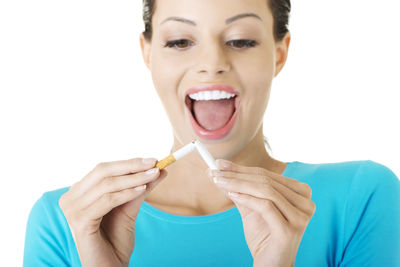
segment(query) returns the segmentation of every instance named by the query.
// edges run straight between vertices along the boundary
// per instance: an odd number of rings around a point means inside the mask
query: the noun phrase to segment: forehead
[[[261,23],[267,26],[272,25],[272,15],[268,7],[267,2],[269,0],[156,0],[156,6],[152,21],[156,28],[160,27],[160,23],[169,24],[170,22],[163,23],[167,19],[171,17],[177,17],[186,19],[192,21],[196,24],[196,27],[206,26],[212,24],[213,26],[217,25],[226,26],[227,19],[231,18],[239,14],[255,14],[256,16],[248,16],[249,18],[236,20],[239,21],[249,21],[253,20],[257,23]],[[257,19],[256,17],[257,16],[261,19]],[[186,23],[189,25],[192,23]]]

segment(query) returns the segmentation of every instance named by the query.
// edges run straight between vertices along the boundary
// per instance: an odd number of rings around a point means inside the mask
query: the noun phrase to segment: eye
[[[233,46],[238,48],[247,47],[245,48],[251,47],[255,47],[258,43],[254,40],[238,39],[236,40],[232,40],[226,43],[234,43],[234,45]]]
[[[170,47],[168,48],[176,47],[180,49],[186,48],[188,43],[189,42],[190,42],[189,40],[185,39],[178,39],[180,40],[176,40],[165,42],[167,43],[163,46],[166,47]]]
[[[235,44],[233,46],[237,48],[241,48],[246,47],[244,48],[254,47],[259,44],[254,40],[240,39],[236,39],[238,40],[232,40],[226,43],[231,43]],[[166,47],[171,48],[175,47],[179,50],[186,48],[191,41],[190,41],[186,39],[180,39],[178,40],[174,40],[166,42],[167,43],[163,46]]]

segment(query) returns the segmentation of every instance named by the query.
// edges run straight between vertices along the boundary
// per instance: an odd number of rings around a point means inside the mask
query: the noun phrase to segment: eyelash
[[[236,42],[243,42],[245,48],[249,48],[257,46],[258,44],[255,40],[241,39],[235,39],[237,40],[232,40],[227,42],[227,43]],[[169,41],[163,46],[165,47],[172,48],[176,46],[178,44],[182,42],[180,41],[190,41],[186,39],[180,39],[178,40]],[[179,48],[178,48],[178,50],[184,50]],[[240,50],[243,47],[239,47]]]

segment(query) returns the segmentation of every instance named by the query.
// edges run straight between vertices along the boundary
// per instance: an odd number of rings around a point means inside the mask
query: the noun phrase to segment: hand
[[[145,171],[155,166],[157,159],[152,159],[147,162],[142,162],[142,158],[134,158],[127,160],[100,163],[80,181],[71,186],[69,190],[59,198],[59,205],[66,218],[79,254],[82,265],[86,267],[97,266],[128,266],[130,258],[134,248],[135,236],[135,223],[138,212],[147,194],[167,175],[167,171],[155,168],[156,172],[146,175]],[[134,189],[146,184],[148,186],[138,191]]]
[[[316,205],[311,199],[312,190],[309,186],[294,179],[288,178],[259,167],[252,167],[242,166],[226,160],[217,160],[217,165],[220,170],[212,170],[208,169],[208,173],[211,178],[216,177],[220,179],[226,179],[226,183],[215,183],[235,204],[241,215],[246,241],[253,257],[254,262],[254,266],[285,267],[294,266],[297,251],[306,228],[315,211]],[[233,192],[238,194],[237,198],[227,193]],[[225,167],[220,163],[224,162],[229,164]]]

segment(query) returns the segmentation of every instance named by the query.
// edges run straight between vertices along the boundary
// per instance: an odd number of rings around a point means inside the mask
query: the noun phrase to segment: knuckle
[[[103,202],[107,203],[111,203],[112,204],[115,198],[114,198],[112,194],[108,192],[108,193],[103,194],[102,198]]]
[[[104,188],[104,191],[109,191],[114,188],[113,187],[114,183],[113,182],[113,178],[111,177],[106,177],[108,178],[104,178],[101,182],[101,187]]]
[[[129,166],[130,172],[136,172],[142,165],[142,159],[138,158],[134,158],[129,160]]]
[[[78,188],[80,183],[78,182],[80,181],[76,182],[73,184],[71,186],[68,192],[70,191],[74,191]]]
[[[105,162],[102,162],[98,163],[92,171],[92,173],[99,173],[104,172],[104,171],[106,167],[106,163]]]
[[[99,162],[95,167],[95,169],[100,169],[104,167],[105,163],[106,162]]]
[[[59,206],[61,210],[64,210],[65,206],[64,207],[65,201],[65,194],[61,195],[61,196],[58,201]]]
[[[254,167],[254,171],[256,175],[266,175],[266,170],[262,168],[258,167]]]
[[[63,195],[61,195],[58,201],[58,204],[61,210],[64,211],[68,210],[69,206],[69,199],[70,191],[65,192]]]
[[[262,188],[267,194],[272,191],[271,190],[272,185],[271,183],[268,179],[264,181],[261,185],[262,185]]]
[[[81,189],[83,182],[82,183],[83,178],[82,180],[76,182],[71,185],[69,189],[66,193],[66,196],[68,196],[68,198],[71,198],[75,196],[79,195],[79,193]]]
[[[270,213],[274,211],[275,207],[273,201],[269,199],[266,199],[264,204],[263,207],[263,212],[268,213]]]
[[[299,231],[300,229],[301,231],[304,230],[306,228],[310,219],[307,215],[301,212],[300,211],[298,218],[295,223],[295,229]]]
[[[312,189],[311,188],[308,184],[300,182],[302,189],[302,190],[305,194],[308,197],[306,198],[311,198],[312,193]]]
[[[264,182],[262,187],[264,196],[265,197],[269,197],[273,199],[276,199],[276,193],[273,187],[271,182],[269,181],[268,180],[265,184]]]
[[[310,201],[311,209],[311,214],[313,215],[315,213],[316,209],[316,204],[312,201]]]

